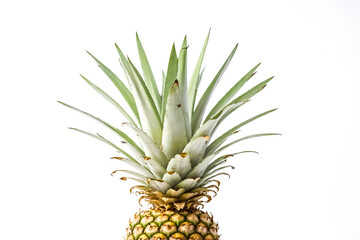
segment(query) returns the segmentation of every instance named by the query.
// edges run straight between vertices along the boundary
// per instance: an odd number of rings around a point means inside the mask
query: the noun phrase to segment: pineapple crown
[[[229,175],[224,169],[234,167],[226,164],[227,158],[243,153],[256,152],[252,151],[244,151],[221,155],[227,148],[241,141],[259,136],[280,135],[275,133],[263,133],[244,136],[225,145],[230,136],[237,132],[243,126],[276,110],[274,109],[261,113],[243,122],[237,124],[213,140],[213,136],[219,125],[233,112],[246,103],[257,93],[262,90],[273,77],[268,78],[236,97],[235,96],[242,87],[255,73],[260,63],[255,66],[230,88],[205,117],[205,112],[211,96],[234,55],[238,46],[237,44],[204,92],[196,104],[197,91],[203,75],[202,63],[208,43],[210,32],[209,30],[191,78],[187,81],[187,58],[188,44],[185,36],[178,56],[173,43],[166,74],[163,71],[162,88],[160,93],[143,47],[137,34],[136,39],[143,75],[141,75],[130,59],[123,54],[119,47],[115,44],[119,57],[120,64],[127,78],[129,87],[107,67],[89,52],[91,56],[116,87],[132,112],[128,113],[122,106],[100,88],[83,76],[81,76],[92,88],[112,104],[127,120],[123,126],[135,132],[138,137],[138,141],[134,141],[126,133],[97,117],[60,101],[60,103],[72,109],[82,113],[102,123],[120,137],[120,143],[125,144],[125,149],[117,143],[112,142],[99,134],[95,134],[76,128],[69,128],[90,136],[110,145],[123,155],[119,157],[112,157],[132,166],[133,170],[122,169],[114,171],[112,175],[120,172],[127,175],[120,180],[133,180],[140,184],[131,188],[130,192],[137,192],[140,196],[139,203],[144,200],[159,209],[194,209],[210,201],[219,189],[220,182],[216,179],[221,175]]]

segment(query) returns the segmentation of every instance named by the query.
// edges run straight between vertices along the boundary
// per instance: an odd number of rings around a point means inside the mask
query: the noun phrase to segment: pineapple
[[[273,133],[263,133],[244,136],[225,144],[232,135],[245,125],[276,110],[274,109],[261,113],[243,122],[238,123],[214,139],[214,134],[220,124],[234,111],[248,102],[250,98],[263,89],[272,78],[268,78],[236,97],[235,96],[241,88],[255,73],[260,64],[256,65],[228,90],[218,102],[212,107],[206,116],[205,112],[210,98],[236,51],[237,44],[196,104],[197,89],[202,79],[203,72],[201,68],[210,35],[209,31],[190,80],[187,79],[187,57],[188,45],[185,37],[178,55],[173,44],[166,74],[163,71],[162,88],[160,93],[142,44],[136,33],[136,38],[143,76],[115,43],[119,56],[120,64],[127,78],[128,86],[98,59],[89,53],[99,66],[102,71],[106,74],[116,87],[131,110],[131,112],[126,111],[122,106],[100,88],[83,76],[81,76],[89,85],[118,109],[126,120],[122,125],[122,130],[117,128],[97,117],[60,101],[60,103],[72,109],[80,112],[102,123],[120,137],[121,141],[115,143],[100,135],[91,133],[77,128],[72,129],[95,138],[115,148],[121,155],[113,158],[132,166],[132,170],[126,169],[115,170],[112,175],[123,173],[121,180],[132,180],[137,183],[129,190],[140,195],[139,204],[145,202],[152,207],[135,214],[131,220],[127,229],[126,240],[184,240],[191,239],[202,240],[219,239],[218,228],[211,215],[201,210],[205,203],[209,202],[218,193],[220,182],[217,178],[222,175],[230,175],[224,170],[234,167],[226,164],[228,158],[240,154],[255,151],[243,151],[223,154],[227,148],[241,141],[251,138],[279,134]],[[133,131],[139,139],[132,139],[123,131]]]

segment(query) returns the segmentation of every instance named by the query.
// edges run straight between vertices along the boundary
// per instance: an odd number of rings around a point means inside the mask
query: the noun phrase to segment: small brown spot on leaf
[[[206,139],[206,143],[207,142],[210,140],[210,136],[207,135],[202,137]]]

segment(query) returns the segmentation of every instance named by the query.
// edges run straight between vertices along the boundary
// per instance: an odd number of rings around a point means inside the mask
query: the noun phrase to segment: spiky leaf
[[[195,110],[192,120],[192,132],[194,132],[198,129],[200,125],[209,100],[218,83],[226,69],[235,53],[237,48],[238,44],[237,44],[230,54],[227,59],[214,78],[210,84],[201,98]]]
[[[169,159],[179,153],[181,153],[187,143],[187,137],[185,123],[185,118],[183,110],[184,105],[182,101],[183,100],[181,94],[178,81],[176,79],[168,96],[165,118],[164,119],[163,132],[162,143],[163,151],[167,157]]]

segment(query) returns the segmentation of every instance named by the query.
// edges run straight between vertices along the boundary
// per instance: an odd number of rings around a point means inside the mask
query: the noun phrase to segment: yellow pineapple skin
[[[138,212],[129,221],[129,225],[127,228],[125,240],[219,240],[218,229],[218,225],[214,221],[212,216],[206,212],[197,209],[189,210],[165,210],[153,208],[151,209]]]

